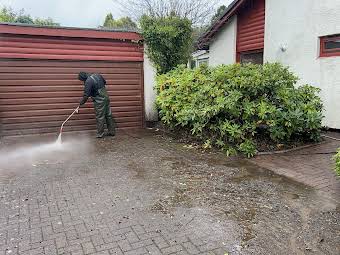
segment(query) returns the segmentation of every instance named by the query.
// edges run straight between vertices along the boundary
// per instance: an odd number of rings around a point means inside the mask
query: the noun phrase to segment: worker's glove
[[[80,102],[80,106],[81,106],[87,102],[88,98],[88,96],[84,95],[81,101]]]

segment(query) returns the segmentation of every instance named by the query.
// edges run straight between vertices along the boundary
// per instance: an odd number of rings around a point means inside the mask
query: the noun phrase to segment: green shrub
[[[322,104],[318,95],[319,89],[307,85],[295,88],[296,83],[298,79],[288,69],[278,63],[259,65],[224,65],[214,68],[204,67],[192,70],[182,66],[157,77],[157,104],[160,111],[161,120],[170,127],[180,127],[188,129],[197,137],[209,141],[229,154],[238,151],[250,157],[256,153],[256,140],[260,135],[273,142],[282,143],[299,139],[315,141],[319,139],[322,119]]]
[[[192,37],[192,31],[191,22],[188,18],[183,18],[173,15],[166,17],[152,17],[144,15],[140,21],[143,37],[147,46],[146,50],[149,57],[157,69],[158,74],[162,74],[167,72],[179,65],[187,63],[191,53]]]
[[[335,170],[337,175],[340,176],[340,148],[339,148],[336,155],[334,156],[335,162],[336,163]]]

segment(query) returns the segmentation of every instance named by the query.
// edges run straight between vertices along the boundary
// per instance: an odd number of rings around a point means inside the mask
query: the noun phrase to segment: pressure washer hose
[[[62,133],[63,129],[63,128],[66,123],[74,114],[79,112],[79,110],[80,106],[78,106],[73,112],[73,113],[69,115],[69,116],[62,124],[60,130],[60,135]]]
[[[60,132],[59,134],[58,141],[60,140],[61,142],[61,135],[63,131],[63,128],[64,126],[67,122],[74,114],[79,112],[79,110],[80,106],[78,106],[69,116],[62,124],[60,128]],[[140,139],[141,138],[132,135],[128,133],[124,130],[120,130],[126,135],[136,139]]]

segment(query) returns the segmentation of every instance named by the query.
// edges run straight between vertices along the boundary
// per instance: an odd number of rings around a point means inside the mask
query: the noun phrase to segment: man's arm
[[[101,75],[102,80],[103,78],[104,85],[108,84],[107,83],[104,77]]]
[[[84,88],[84,92],[82,100],[80,101],[80,105],[82,105],[86,103],[91,94],[92,84],[88,79],[85,83]]]

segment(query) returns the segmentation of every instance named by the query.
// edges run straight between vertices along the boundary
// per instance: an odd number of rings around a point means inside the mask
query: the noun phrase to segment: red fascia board
[[[107,31],[103,31],[87,29],[67,28],[58,28],[38,27],[22,26],[7,24],[0,24],[0,34],[10,34],[23,35],[46,36],[61,37],[84,38],[109,39],[116,40],[123,40],[138,41],[142,40],[142,36],[135,32],[127,32]]]

